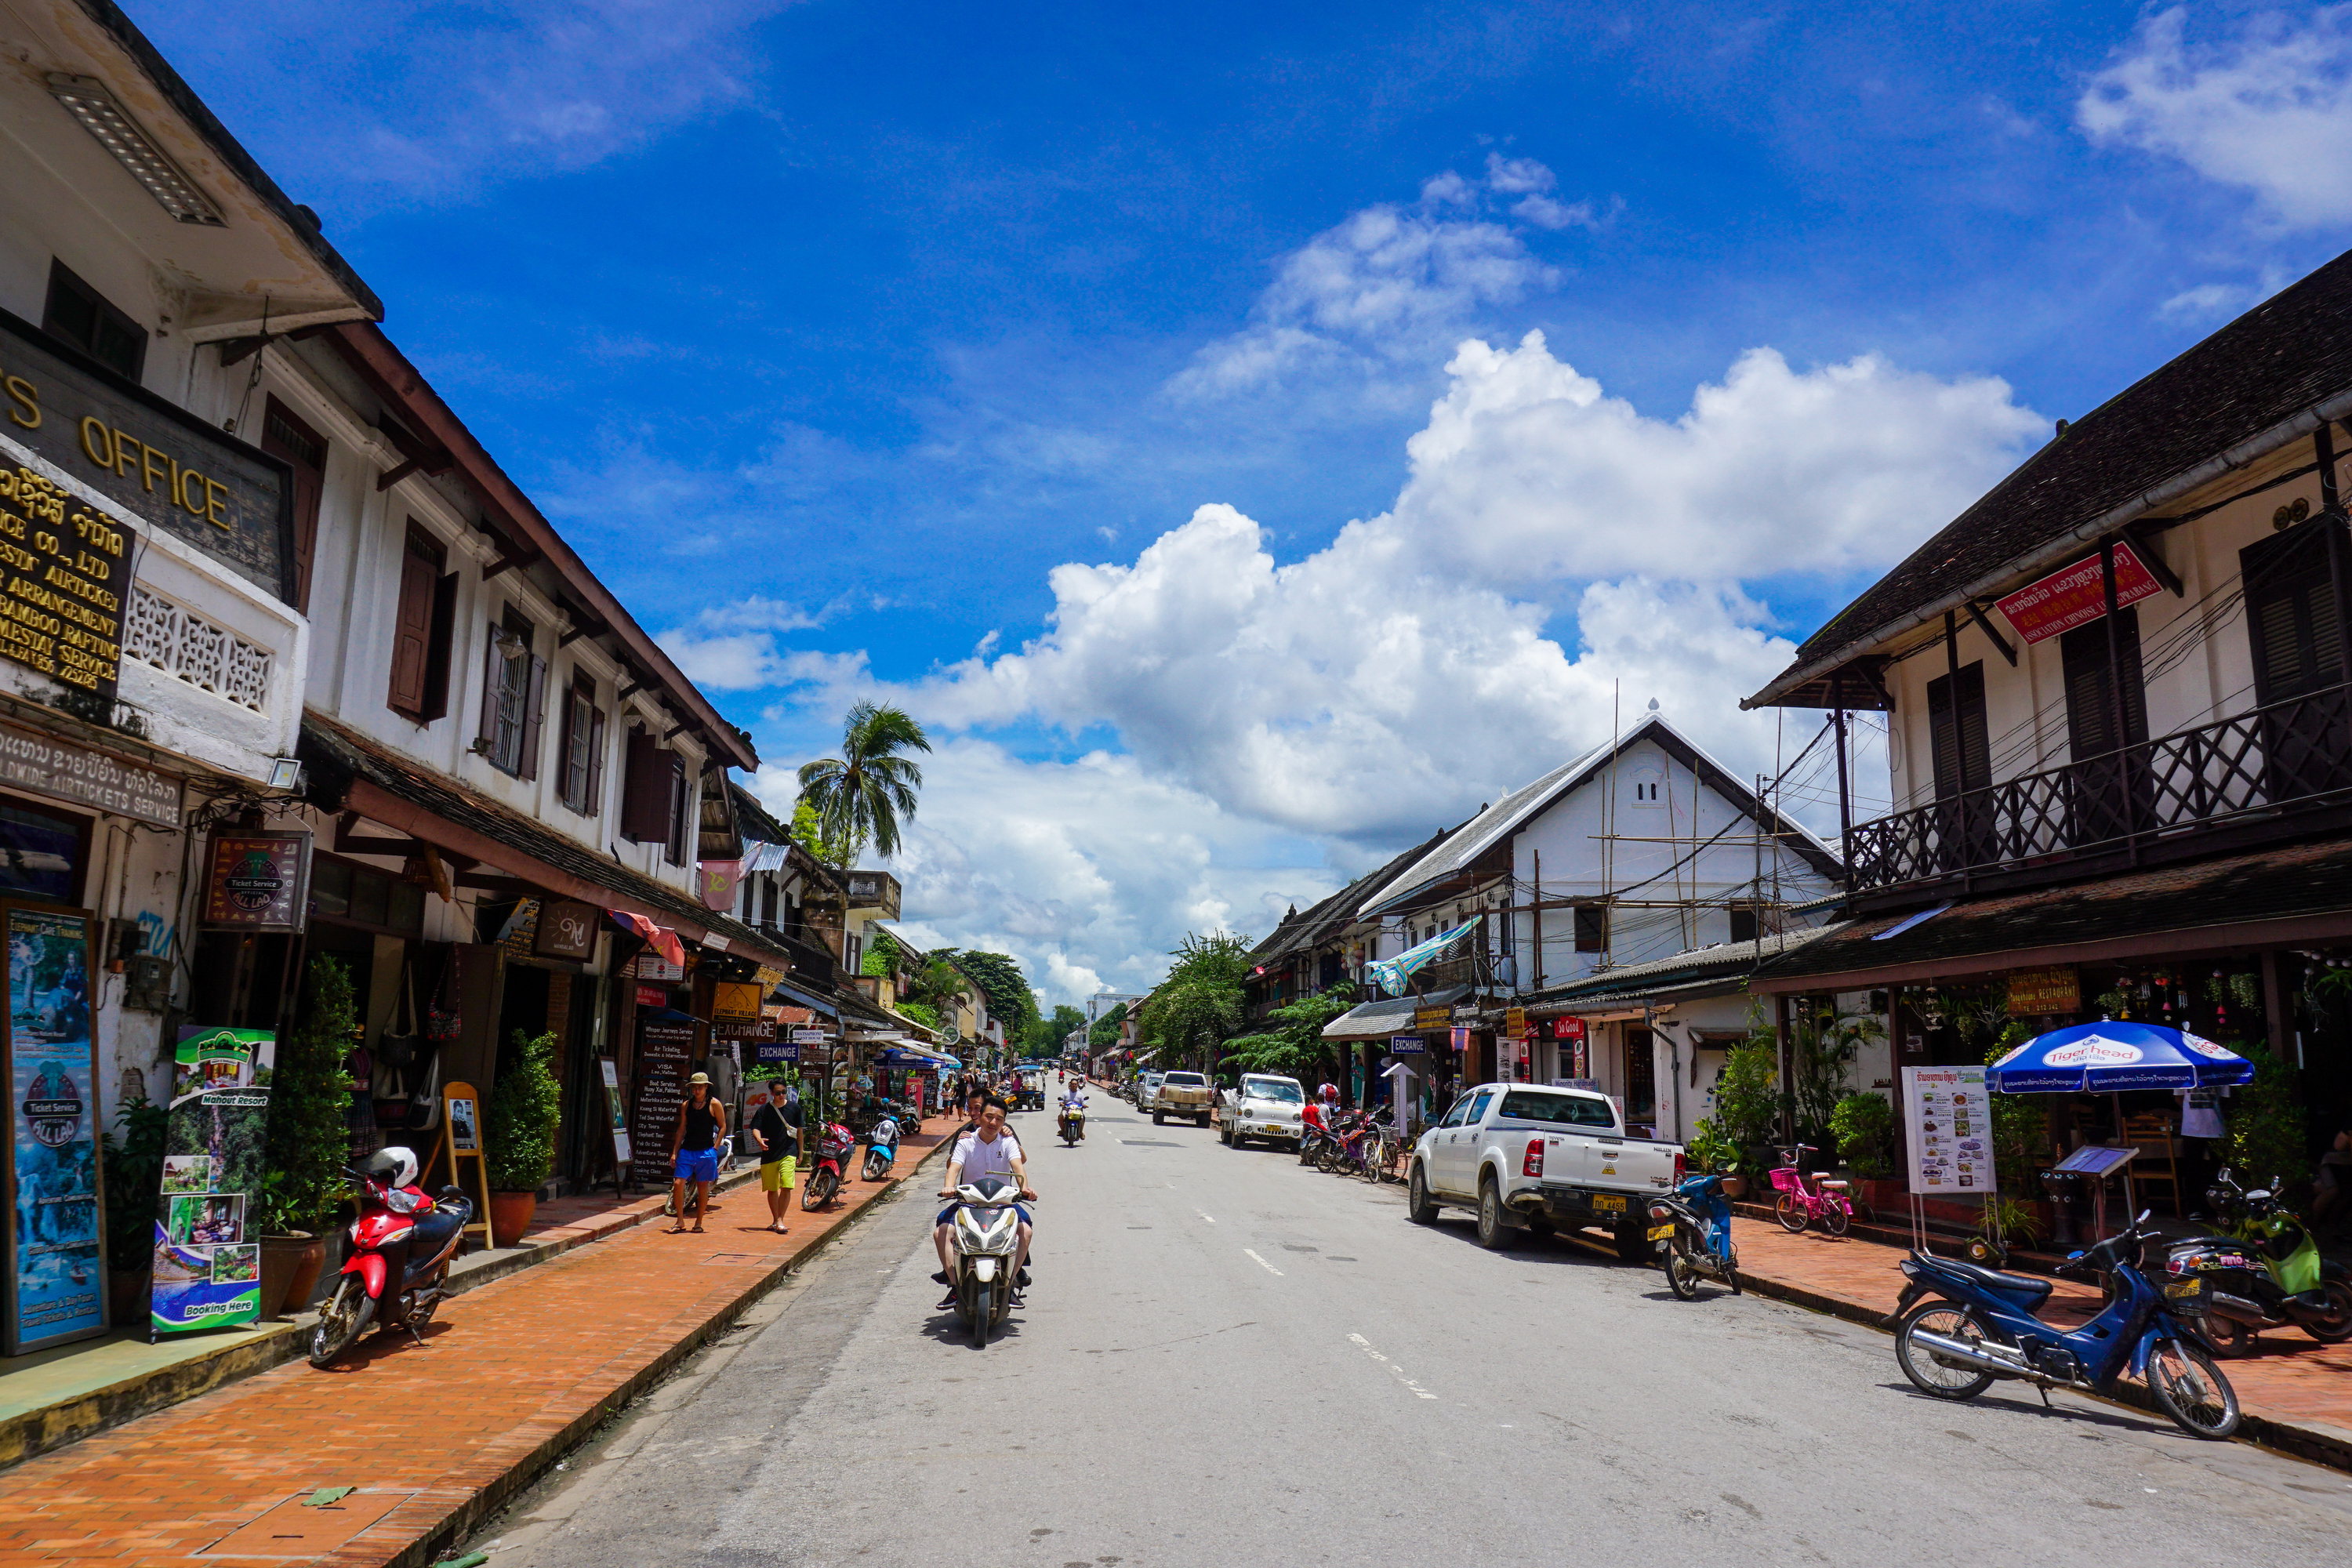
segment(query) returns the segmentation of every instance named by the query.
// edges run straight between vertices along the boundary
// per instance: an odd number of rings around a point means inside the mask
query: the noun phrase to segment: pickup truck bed
[[[1408,1175],[1409,1215],[1418,1223],[1430,1223],[1442,1206],[1473,1207],[1479,1215],[1479,1240],[1490,1248],[1507,1246],[1516,1228],[1603,1228],[1613,1233],[1622,1257],[1632,1262],[1648,1258],[1646,1199],[1671,1188],[1682,1167],[1683,1150],[1674,1143],[1628,1136],[1613,1101],[1589,1091],[1489,1083],[1469,1090],[1415,1145]]]
[[[1203,1074],[1172,1071],[1160,1081],[1150,1107],[1155,1125],[1164,1125],[1167,1117],[1190,1118],[1200,1127],[1206,1127],[1211,1120],[1213,1089]]]

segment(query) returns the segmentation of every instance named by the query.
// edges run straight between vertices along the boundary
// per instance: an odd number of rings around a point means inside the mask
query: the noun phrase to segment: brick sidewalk
[[[1897,1269],[1904,1249],[1856,1239],[1836,1239],[1812,1230],[1791,1236],[1777,1224],[1742,1218],[1733,1221],[1742,1274],[1754,1276],[1760,1289],[1857,1321],[1878,1321],[1892,1310],[1904,1281]],[[2352,1461],[2352,1343],[2322,1346],[2295,1329],[2263,1333],[2259,1354],[2221,1363],[2250,1421],[2307,1431],[2322,1440],[2320,1445],[2292,1444],[2282,1431],[2263,1437],[2318,1459],[2317,1446],[2337,1450],[2326,1461],[2342,1467]],[[2101,1298],[2095,1287],[2065,1278],[2057,1281],[2045,1317],[2070,1325],[2096,1313]]]
[[[328,1373],[296,1363],[25,1462],[0,1480],[0,1566],[106,1563],[211,1568],[282,1568],[298,1560],[359,1568],[422,1563],[673,1366],[889,1185],[857,1182],[824,1214],[793,1210],[786,1237],[764,1229],[766,1205],[756,1185],[734,1189],[700,1237],[644,1224],[446,1303],[420,1346],[404,1334],[373,1334]],[[331,1509],[283,1508],[244,1541],[257,1555],[194,1555],[290,1500],[340,1486],[360,1489]],[[903,1181],[940,1142],[936,1133],[903,1144],[893,1174]],[[284,1539],[328,1531],[365,1522],[343,1545],[323,1552]],[[553,1204],[551,1230],[572,1218]]]

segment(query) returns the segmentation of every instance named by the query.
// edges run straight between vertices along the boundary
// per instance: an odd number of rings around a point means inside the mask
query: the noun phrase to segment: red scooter
[[[825,1125],[817,1144],[817,1163],[803,1186],[803,1202],[804,1212],[828,1205],[842,1188],[846,1161],[856,1146],[856,1137],[846,1126],[834,1121]]]
[[[355,1168],[345,1168],[357,1191],[359,1215],[350,1226],[352,1247],[332,1296],[322,1307],[312,1334],[310,1362],[326,1368],[375,1322],[419,1334],[444,1299],[446,1271],[474,1215],[473,1205],[457,1188],[446,1186],[436,1199],[413,1184],[419,1171],[415,1154],[405,1148],[390,1146]]]

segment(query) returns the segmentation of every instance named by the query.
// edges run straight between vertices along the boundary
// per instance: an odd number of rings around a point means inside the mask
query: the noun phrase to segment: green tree
[[[826,837],[815,807],[804,798],[795,803],[788,833],[793,840],[828,866],[846,866],[853,863],[864,847],[864,840],[854,836],[836,839]]]
[[[1143,1007],[1139,1028],[1139,1042],[1161,1053],[1158,1065],[1166,1068],[1183,1061],[1205,1064],[1242,1020],[1244,986],[1252,944],[1246,935],[1220,931],[1208,934],[1190,933],[1171,954],[1174,961],[1169,975]]]
[[[2308,1176],[2313,1167],[2297,1073],[2262,1045],[2233,1041],[2230,1047],[2253,1065],[2256,1074],[2251,1082],[2237,1089],[2227,1104],[2223,1155],[2245,1187],[2269,1186],[2274,1178],[2290,1184]]]
[[[1115,1046],[1121,1037],[1123,1025],[1129,1015],[1129,1005],[1120,1002],[1108,1014],[1094,1024],[1088,1035],[1089,1050],[1097,1053]]]
[[[1082,1011],[1067,1004],[1056,1005],[1051,1016],[1038,1017],[1024,1034],[1022,1043],[1024,1054],[1033,1058],[1047,1058],[1059,1056],[1065,1047],[1065,1042],[1074,1031],[1084,1032],[1087,1019]]]
[[[1242,1071],[1320,1078],[1335,1068],[1340,1053],[1322,1037],[1324,1026],[1354,1006],[1354,993],[1350,986],[1342,985],[1299,998],[1270,1011],[1266,1020],[1276,1027],[1265,1032],[1233,1038],[1225,1042],[1225,1061]]]
[[[486,1112],[484,1164],[493,1191],[525,1192],[536,1190],[552,1173],[561,1111],[561,1088],[552,1068],[556,1037],[548,1032],[534,1037],[516,1030],[507,1061],[500,1066]]]
[[[900,709],[859,701],[845,717],[841,757],[814,760],[799,769],[800,800],[814,808],[823,842],[847,852],[832,862],[845,871],[856,847],[869,844],[885,859],[895,857],[900,846],[901,819],[915,816],[922,776],[919,766],[901,752],[932,750],[921,727]]]
[[[981,951],[950,951],[946,957],[986,998],[992,1017],[1003,1026],[1007,1040],[1016,1042],[1024,1038],[1038,1012],[1036,999],[1016,960],[1008,954]]]
[[[262,1175],[255,1197],[262,1234],[322,1233],[347,1191],[347,1179],[341,1174],[349,1155],[350,1078],[344,1065],[358,1028],[353,989],[341,962],[319,955],[309,965],[309,1006],[290,1037],[278,1042],[270,1086]]]

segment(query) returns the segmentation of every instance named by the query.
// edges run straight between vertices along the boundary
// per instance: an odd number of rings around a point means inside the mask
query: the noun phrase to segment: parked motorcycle
[[[814,1210],[830,1203],[842,1188],[848,1156],[856,1145],[856,1137],[845,1124],[831,1121],[824,1126],[817,1143],[817,1162],[803,1185],[803,1205],[804,1211]]]
[[[2203,1280],[2203,1335],[2217,1353],[2232,1358],[2253,1354],[2262,1330],[2296,1326],[2323,1344],[2352,1340],[2352,1279],[2342,1264],[2323,1258],[2310,1229],[2275,1200],[2277,1179],[2267,1189],[2242,1190],[2225,1166],[2205,1195],[2223,1232],[2175,1242],[2169,1247],[2166,1272],[2176,1279]]]
[[[474,1215],[473,1204],[455,1186],[445,1186],[436,1197],[413,1185],[419,1170],[414,1152],[395,1146],[382,1150],[356,1168],[344,1168],[355,1185],[359,1213],[350,1227],[352,1248],[333,1293],[321,1310],[312,1331],[309,1360],[316,1367],[326,1368],[375,1322],[420,1334],[444,1300],[446,1275]]]
[[[998,1174],[961,1185],[950,1227],[950,1279],[955,1290],[958,1312],[971,1327],[976,1348],[985,1348],[992,1331],[1001,1327],[1009,1312],[1019,1240],[1018,1184]]]
[[[1711,1279],[1727,1286],[1735,1296],[1741,1293],[1737,1254],[1731,1233],[1732,1210],[1719,1174],[1698,1174],[1684,1178],[1670,1195],[1653,1200],[1649,1212],[1654,1223],[1647,1235],[1664,1255],[1664,1268],[1671,1289],[1679,1300],[1696,1300],[1700,1279]]]
[[[1297,1160],[1301,1165],[1320,1165],[1326,1144],[1331,1140],[1329,1131],[1323,1121],[1324,1114],[1318,1106],[1309,1103],[1302,1115],[1301,1132],[1297,1146]]]
[[[1369,1119],[1360,1110],[1340,1111],[1333,1120],[1331,1133],[1318,1158],[1318,1167],[1327,1173],[1363,1173],[1366,1142],[1370,1131]]]
[[[2238,1398],[2194,1326],[2205,1312],[2205,1280],[2193,1277],[2160,1289],[2142,1270],[2148,1215],[2144,1211],[2126,1231],[2068,1257],[2067,1269],[2104,1274],[2109,1293],[2104,1310],[2078,1329],[2063,1331],[2034,1315],[2054,1289],[2052,1280],[2000,1272],[1915,1251],[1899,1267],[1907,1279],[1895,1310],[1897,1361],[1913,1385],[1934,1397],[1958,1401],[1975,1397],[2000,1377],[2032,1382],[2044,1397],[2052,1384],[2106,1394],[2125,1373],[2144,1377],[2158,1406],[2183,1430],[2199,1438],[2226,1439],[2242,1419]]]
[[[884,1116],[867,1133],[867,1147],[861,1173],[866,1181],[873,1182],[886,1180],[892,1171],[900,1136],[898,1121],[893,1116]]]

